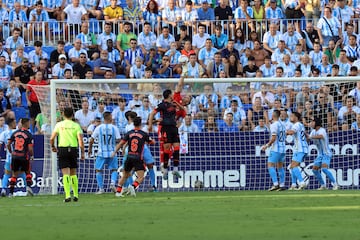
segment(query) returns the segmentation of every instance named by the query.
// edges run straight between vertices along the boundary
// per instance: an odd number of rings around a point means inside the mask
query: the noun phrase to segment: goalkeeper
[[[65,196],[64,202],[71,202],[70,189],[70,184],[72,187],[74,196],[73,197],[73,201],[78,201],[78,179],[76,173],[78,166],[77,160],[78,154],[78,148],[80,145],[81,153],[81,160],[85,160],[85,155],[83,137],[83,132],[79,124],[72,120],[74,113],[72,108],[64,108],[64,120],[56,124],[52,134],[50,140],[52,151],[58,153],[58,163],[62,173],[63,177],[63,181]],[[58,143],[56,148],[55,144],[55,138],[58,137]]]

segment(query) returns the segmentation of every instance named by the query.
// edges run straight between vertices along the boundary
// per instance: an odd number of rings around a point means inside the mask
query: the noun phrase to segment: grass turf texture
[[[1,235],[3,239],[25,239],[29,240],[38,239],[72,239],[79,240],[100,239],[104,240],[111,239],[183,239],[218,239],[222,240],[229,239],[347,239],[355,240],[360,238],[359,220],[360,216],[360,191],[312,191],[290,192],[240,191],[214,192],[138,193],[137,197],[115,198],[113,194],[96,195],[92,194],[81,194],[79,202],[63,203],[63,195],[7,198],[0,199]]]

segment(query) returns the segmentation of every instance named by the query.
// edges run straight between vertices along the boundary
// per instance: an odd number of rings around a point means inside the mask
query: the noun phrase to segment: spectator
[[[228,36],[226,34],[222,33],[222,26],[220,25],[216,25],[215,28],[215,33],[211,35],[211,40],[215,49],[220,50],[224,49],[227,46],[228,42]]]
[[[185,44],[187,41],[190,42],[190,48],[187,50],[191,50],[191,38],[187,33],[187,27],[184,25],[179,26],[180,32],[179,34],[175,36],[175,40],[177,44],[177,49],[180,51],[182,51],[185,46]],[[184,55],[186,55],[185,53]]]
[[[346,99],[346,105],[341,107],[339,110],[338,117],[339,124],[341,125],[343,131],[344,130],[349,130],[353,122],[356,121],[356,115],[359,114],[360,114],[360,108],[357,106],[355,105],[354,107],[354,101],[352,96],[348,96]]]
[[[337,7],[334,8],[333,13],[333,17],[337,18],[339,20],[340,24],[344,24],[344,25],[351,22],[354,16],[354,13],[351,7],[346,4],[348,3],[344,0],[337,0]]]
[[[6,95],[7,99],[8,98],[11,105],[11,107],[17,107],[21,106],[21,94],[19,89],[16,85],[16,81],[13,79],[11,79],[9,83],[9,88],[7,88]]]
[[[88,135],[91,135],[93,133],[97,126],[99,126],[102,122],[100,117],[95,117],[94,121],[88,126],[87,131],[86,131]]]
[[[336,63],[339,67],[339,76],[346,76],[348,75],[350,71],[351,65],[348,61],[345,50],[341,50],[340,53],[340,55]]]
[[[66,55],[62,54],[60,54],[58,60],[59,58],[59,63],[55,64],[52,69],[52,78],[57,79],[64,79],[64,73],[66,69],[70,69],[72,73],[72,69],[73,70],[71,65],[67,63],[67,59]]]
[[[345,24],[345,29],[343,33],[343,38],[341,44],[342,42],[343,46],[345,46],[349,44],[349,37],[353,35],[356,36],[356,42],[359,43],[359,38],[355,31],[354,30],[354,25],[350,22],[349,22]]]
[[[334,64],[339,57],[341,48],[340,49],[341,41],[342,40],[338,40],[335,44],[335,40],[330,38],[328,48],[324,51],[324,55],[325,54],[328,56],[330,65],[331,64]]]
[[[16,27],[20,29],[21,31],[22,32],[27,33],[27,29],[28,19],[25,11],[21,9],[21,3],[19,2],[14,2],[14,7],[9,13],[9,17],[10,29],[14,29]]]
[[[144,62],[145,66],[150,67],[152,69],[153,73],[157,73],[157,69],[159,68],[161,61],[161,55],[157,53],[156,49],[152,47],[148,53],[149,54],[145,55],[145,60]]]
[[[5,8],[1,7],[0,10],[0,42],[2,42],[9,37],[10,33],[9,34],[9,30],[10,32],[8,24],[9,22],[9,16],[8,12]]]
[[[189,62],[183,66],[181,77],[182,76],[189,78],[200,78],[204,72],[203,68],[202,67],[197,61],[196,54],[191,54],[189,60]]]
[[[153,77],[158,78],[171,78],[173,74],[173,71],[171,67],[170,66],[170,60],[169,56],[165,56],[162,58],[162,62],[157,72],[159,72]]]
[[[108,39],[107,42],[108,60],[114,64],[116,69],[116,74],[121,74],[119,73],[123,72],[122,66],[120,53],[117,49],[113,47],[113,41],[112,39]]]
[[[253,131],[258,124],[259,126],[259,119],[263,119],[265,120],[265,124],[268,125],[269,123],[268,118],[268,114],[266,110],[262,107],[261,102],[261,97],[256,97],[254,100],[253,106],[248,111],[248,121],[250,130]]]
[[[86,50],[82,48],[82,43],[80,39],[75,39],[74,43],[74,47],[70,49],[68,53],[71,65],[73,65],[77,63],[79,63],[80,59],[80,54],[84,54],[86,55],[86,59],[88,59],[87,52]]]
[[[274,66],[271,62],[271,57],[269,56],[265,56],[264,59],[264,64],[259,67],[263,74],[263,78],[264,76],[265,78],[274,76],[276,71],[275,64]]]
[[[66,24],[67,28],[65,30],[65,35],[69,36],[69,38],[69,39],[73,39],[70,36],[76,36],[79,34],[82,21],[86,21],[88,20],[88,16],[87,11],[84,6],[80,4],[80,0],[72,0],[72,4],[68,4],[62,12],[62,20],[66,20]]]
[[[182,10],[181,15],[181,19],[186,27],[189,27],[190,34],[191,36],[194,29],[195,31],[195,25],[192,23],[197,20],[198,20],[198,15],[196,9],[193,9],[193,4],[191,0],[187,0],[185,4],[185,8]],[[205,26],[203,24],[204,29],[202,34],[203,34],[205,30]],[[198,46],[198,48],[204,47],[202,46]],[[205,39],[206,39],[209,37],[207,36]],[[204,40],[203,44],[203,46],[205,42]],[[200,27],[200,26],[201,25],[197,26]],[[194,38],[193,41],[194,43]],[[200,33],[200,30],[199,31]]]
[[[100,97],[98,102],[96,110],[94,112],[95,118],[100,118],[102,124],[104,121],[103,115],[105,112],[109,112],[108,108],[107,110],[106,102],[105,98],[101,97]]]
[[[155,48],[156,46],[156,36],[151,30],[151,26],[149,22],[145,22],[144,24],[144,28],[143,32],[140,33],[138,39],[138,44],[142,50],[143,55],[145,56],[149,53],[151,48]]]
[[[130,69],[129,77],[131,78],[135,78],[139,79],[144,77],[145,73],[145,69],[146,67],[147,66],[143,65],[143,59],[140,57],[136,57],[135,60],[135,65],[132,65]]]
[[[42,33],[45,32],[45,38],[48,39],[49,43],[51,43],[49,33],[49,29],[48,25],[49,19],[49,15],[47,11],[49,11],[53,12],[54,17],[58,18],[59,21],[61,17],[57,14],[61,14],[61,10],[57,8],[57,12],[52,9],[47,8],[47,5],[45,6],[47,10],[44,9],[42,1],[40,0],[41,1],[37,1],[35,5],[36,7],[30,12],[29,17],[30,27],[29,25],[30,35],[30,45],[32,45],[32,41],[34,40],[34,36],[33,33],[37,33],[38,32]],[[45,1],[46,5],[47,4],[53,3],[53,1]],[[18,34],[20,35],[20,28]]]
[[[325,77],[332,74],[331,73],[332,66],[333,65],[329,64],[328,59],[328,55],[324,54],[322,56],[321,64],[316,67],[320,70],[320,73],[322,77]]]
[[[193,121],[191,114],[187,114],[184,119],[178,130],[179,133],[196,133],[200,132],[199,128],[198,127]]]
[[[346,51],[346,55],[349,62],[352,63],[359,58],[359,55],[357,43],[357,39],[355,35],[353,35],[349,37],[349,42],[348,44],[344,46],[345,47],[342,49]]]
[[[35,41],[34,45],[35,49],[30,52],[28,56],[29,61],[31,64],[33,69],[39,66],[40,62],[40,59],[49,59],[49,58],[48,54],[44,51],[43,52],[42,45],[43,45],[41,41]]]
[[[309,131],[311,128],[311,119],[315,118],[314,117],[314,113],[313,104],[311,101],[306,101],[305,104],[305,108],[303,112],[301,114],[303,122],[303,124],[307,131]]]
[[[125,99],[121,97],[122,98],[118,98],[118,106],[112,111],[112,115],[113,123],[114,124],[118,127],[121,134],[127,133],[125,131],[125,127],[127,124],[127,120],[125,116],[125,114],[128,110],[128,108],[126,106],[126,101]]]
[[[114,78],[116,74],[116,69],[114,64],[108,60],[109,58],[109,54],[107,50],[101,50],[100,53],[100,58],[95,60],[94,63],[94,78],[96,79],[100,79],[104,77],[106,71],[108,70],[112,71],[113,75]]]
[[[111,23],[105,21],[104,30],[101,34],[98,35],[97,42],[98,48],[101,53],[101,50],[107,50],[107,41],[108,39],[112,39],[114,43],[116,40],[116,36],[112,31],[112,27]]]
[[[207,69],[207,73],[210,78],[218,78],[219,76],[220,71],[225,70],[226,70],[226,65],[222,62],[221,57],[221,53],[218,52],[214,54],[214,60],[210,62],[207,66],[206,71]]]
[[[247,78],[251,78],[255,77],[257,70],[259,69],[258,66],[255,65],[255,60],[254,56],[249,56],[248,61],[248,65],[244,66],[243,71],[243,77]]]
[[[134,29],[138,29],[138,27],[136,24],[140,23],[143,20],[142,11],[138,4],[135,4],[133,0],[126,0],[126,4],[127,6],[125,7],[123,12],[124,12],[123,16],[124,20],[134,23]]]
[[[272,51],[274,53],[271,55],[272,63],[276,65],[283,62],[284,55],[289,54],[287,55],[291,55],[290,51],[285,48],[285,42],[283,40],[279,40],[278,44],[278,48],[276,50]],[[265,44],[264,45],[265,47]]]
[[[249,6],[248,5],[248,1],[246,0],[241,0],[240,5],[239,7],[234,10],[234,17],[236,21],[236,28],[241,28],[245,29],[247,22],[247,25],[250,29],[251,31],[255,31],[255,27],[253,22],[252,20],[254,17],[253,9]]]
[[[14,28],[12,32],[13,32],[12,36],[10,36],[7,38],[6,39],[5,45],[5,49],[9,55],[14,51],[15,51],[18,46],[25,46],[24,39],[20,36],[21,34],[21,30],[18,28]]]
[[[146,67],[145,70],[144,79],[148,79],[149,83],[138,83],[137,86],[137,91],[143,95],[147,93],[152,91],[153,87],[152,81],[149,79],[152,79],[152,71],[151,67]]]
[[[215,121],[215,117],[212,115],[208,115],[208,116],[205,122],[205,127],[204,125],[205,132],[209,133],[212,132],[218,132],[218,128],[216,123]]]
[[[10,79],[13,77],[13,73],[12,68],[11,66],[6,64],[6,59],[4,56],[0,56],[0,88],[5,89],[8,87]]]
[[[300,33],[294,31],[295,29],[293,24],[288,24],[287,27],[287,32],[285,32],[282,36],[282,40],[284,40],[286,47],[291,53],[295,51],[295,48],[296,44],[301,44],[301,46],[304,46],[304,40]]]
[[[269,0],[270,3],[268,7],[266,7],[265,12],[265,18],[271,21],[270,22],[270,23],[279,25],[280,23],[280,19],[284,19],[284,15],[282,9],[276,5],[276,0]]]
[[[354,121],[351,125],[351,130],[358,131],[360,131],[360,114],[357,114],[356,117],[356,121]]]
[[[167,25],[170,31],[170,32],[175,34],[177,33],[178,23],[180,21],[178,21],[181,17],[181,13],[179,9],[175,6],[175,1],[168,1],[168,6],[163,9],[162,12],[162,22]]]
[[[209,33],[210,31],[208,30],[211,30],[215,19],[215,14],[214,10],[210,5],[211,3],[209,4],[208,0],[201,0],[201,7],[197,9],[198,19],[199,21],[200,19],[200,23],[206,26],[208,31]]]
[[[57,44],[57,45],[56,49],[51,52],[50,57],[50,64],[52,68],[56,63],[60,62],[59,61],[59,56],[62,54],[64,54],[68,60],[68,56],[64,49],[65,45],[65,42],[61,40],[59,40]]]
[[[18,46],[15,51],[11,53],[11,65],[13,68],[14,69],[19,66],[20,66],[23,59],[27,59],[28,61],[29,57],[28,54],[24,52],[24,47],[22,46]]]
[[[240,63],[239,59],[237,59],[235,54],[231,53],[233,54],[230,54],[228,60],[228,64],[226,65],[226,69],[225,73],[227,72],[229,77],[232,78],[238,77],[242,77],[243,75],[243,69]]]
[[[210,35],[207,33],[205,33],[205,25],[201,24],[199,24],[198,27],[198,33],[194,35],[193,34],[192,41],[192,47],[195,51],[197,55],[199,51],[199,50],[204,47],[205,47],[206,40],[210,38]]]
[[[316,42],[315,42],[313,46],[314,46],[314,50],[310,51],[309,55],[310,59],[310,63],[314,66],[317,66],[321,64],[322,57],[323,53],[321,50],[321,46],[320,43]]]
[[[150,23],[152,31],[159,34],[161,27],[160,22],[161,24],[161,11],[159,11],[159,7],[158,3],[154,0],[150,0],[147,4],[146,9],[143,13],[143,20]]]
[[[278,27],[275,23],[271,23],[273,24],[270,24],[270,30],[264,34],[263,39],[263,41],[264,49],[270,52],[270,53],[274,53],[274,51],[278,48],[278,44],[281,39],[281,34],[278,30],[277,31]]]
[[[105,21],[113,23],[115,34],[119,34],[118,33],[120,27],[119,23],[123,20],[123,9],[119,6],[117,4],[117,0],[111,0],[110,2],[110,6],[105,7],[103,11]]]
[[[228,41],[227,47],[222,50],[221,51],[221,55],[223,63],[226,64],[228,63],[228,57],[229,57],[231,53],[235,54],[237,59],[241,59],[240,58],[239,52],[234,48],[234,40],[230,39]]]
[[[5,51],[3,47],[3,43],[4,42],[0,41],[0,57],[3,57],[1,56],[5,57],[6,63],[8,64],[10,63],[10,59],[9,55],[6,50]],[[0,33],[0,37],[1,39],[1,35]]]
[[[261,85],[261,89],[259,92],[255,93],[252,99],[252,102],[253,106],[255,105],[257,101],[256,99],[259,98],[260,100],[260,105],[263,107],[270,109],[272,106],[274,102],[275,98],[274,99],[274,94],[268,90],[269,86],[265,83],[262,83]],[[259,110],[259,108],[255,109],[258,110]]]
[[[116,45],[118,50],[120,51],[120,53],[124,52],[128,49],[132,47],[131,44],[132,41],[135,40],[137,45],[137,35],[132,32],[131,29],[131,23],[129,22],[125,22],[123,26],[123,32],[118,34],[117,39]]]
[[[156,44],[157,50],[160,55],[164,55],[170,48],[171,43],[175,42],[175,38],[169,33],[169,29],[168,26],[164,26],[163,28],[162,26],[162,33],[157,37]]]
[[[305,54],[305,52],[301,49],[303,49],[302,45],[299,43],[295,45],[295,51],[292,53],[291,58],[291,62],[293,63],[297,66],[299,66],[301,63],[301,59]]]
[[[251,54],[255,59],[255,64],[258,68],[259,67],[264,64],[265,60],[264,60],[267,55],[268,57],[268,52],[261,47],[261,44],[259,40],[255,40],[254,43],[254,48],[251,52]]]
[[[214,108],[215,111],[218,111],[218,105],[217,107],[218,100],[218,96],[213,90],[213,89],[212,85],[208,84],[206,84],[203,89],[204,89],[203,93],[198,96],[198,106],[199,110],[198,114],[198,118],[202,119],[206,119],[206,117],[210,108]]]
[[[77,111],[76,111],[74,116],[75,120],[79,123],[84,133],[85,132],[86,132],[89,126],[93,121],[95,119],[95,115],[94,112],[90,111],[89,108],[89,104],[87,99],[85,97],[81,102],[81,109],[80,109]]]
[[[197,53],[192,49],[191,42],[191,40],[186,40],[184,44],[183,49],[181,51],[181,55],[183,55],[189,58],[190,58],[190,55],[195,54]]]
[[[80,77],[80,79],[85,79],[85,76],[88,70],[92,71],[91,66],[87,64],[87,55],[84,53],[80,53],[79,56],[79,62],[75,63],[73,67],[73,71],[79,73]]]
[[[290,77],[294,77],[294,73],[296,72],[296,68],[295,64],[290,61],[291,59],[290,55],[288,54],[284,54],[283,57],[282,62],[281,62],[276,66],[283,68],[285,77],[292,78]],[[301,72],[301,68],[299,68],[300,73]]]
[[[241,28],[237,28],[236,30],[235,28],[235,35],[233,39],[234,39],[234,47],[237,51],[238,50],[240,56],[242,55],[246,48],[246,44],[245,37],[243,30]]]
[[[228,113],[232,113],[233,117],[233,122],[237,125],[239,129],[244,131],[244,130],[248,129],[246,127],[247,118],[246,120],[246,114],[243,108],[239,108],[239,104],[237,100],[231,100],[231,104],[230,107],[225,110],[223,117],[223,118],[226,122],[226,118]]]
[[[182,68],[182,67],[178,60],[181,55],[180,51],[177,50],[177,46],[176,42],[172,42],[170,45],[170,49],[164,54],[164,57],[167,56],[170,58],[170,67],[172,68],[173,72],[173,73],[180,74],[181,74]]]
[[[35,118],[40,112],[41,114],[41,110],[38,97],[36,93],[36,91],[32,86],[48,85],[47,81],[43,79],[43,75],[42,72],[38,71],[35,75],[35,79],[30,80],[27,86],[26,93],[27,104],[29,108],[30,116],[30,122],[32,127],[35,128]]]
[[[208,64],[212,61],[213,61],[215,53],[218,51],[217,49],[213,47],[213,43],[211,39],[210,38],[206,40],[205,47],[204,47],[199,51],[198,56],[200,65],[205,69],[207,68]]]
[[[353,97],[355,101],[356,104],[355,105],[359,107],[360,107],[360,82],[359,80],[356,84],[356,87],[350,91],[348,95]]]
[[[315,96],[311,93],[310,92],[309,84],[308,83],[304,83],[301,89],[301,92],[298,92],[296,95],[296,105],[300,104],[300,103],[304,106],[306,101],[316,102],[315,101]]]
[[[284,2],[284,6],[286,19],[294,21],[296,30],[298,32],[300,32],[300,20],[304,15],[305,10],[305,6],[304,1],[298,0],[285,0]]]
[[[233,114],[230,112],[226,114],[225,119],[225,120],[220,122],[218,128],[219,128],[219,132],[238,132],[239,130],[239,126],[235,123],[233,121]]]
[[[34,75],[34,71],[29,67],[29,63],[28,59],[24,58],[23,57],[21,65],[16,68],[15,69],[14,74],[15,80],[19,87],[20,92],[23,93],[26,91],[26,85]],[[1,63],[1,59],[0,57],[0,61]]]
[[[324,49],[328,48],[328,44],[330,39],[333,38],[335,39],[335,43],[336,41],[342,38],[342,34],[341,25],[339,21],[336,17],[332,16],[332,11],[331,7],[327,6],[326,6],[323,11],[324,13],[324,17],[320,19],[318,23],[317,24],[317,29],[320,41],[324,51]]]
[[[269,128],[265,125],[265,120],[263,119],[259,119],[259,125],[258,125],[254,128],[253,132],[269,132]]]
[[[48,81],[48,80],[52,78],[52,69],[47,66],[49,65],[47,59],[40,59],[39,67],[36,68],[34,72],[41,71],[43,74],[43,78]]]

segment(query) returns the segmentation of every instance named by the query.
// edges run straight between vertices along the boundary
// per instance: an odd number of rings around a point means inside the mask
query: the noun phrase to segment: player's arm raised
[[[180,77],[179,81],[175,89],[175,92],[181,92],[183,88],[184,84],[184,77]]]

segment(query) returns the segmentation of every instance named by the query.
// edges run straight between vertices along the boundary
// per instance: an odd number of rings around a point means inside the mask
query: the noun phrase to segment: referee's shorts
[[[67,168],[78,168],[78,162],[77,164],[78,154],[78,147],[58,147],[58,165],[60,169]]]

